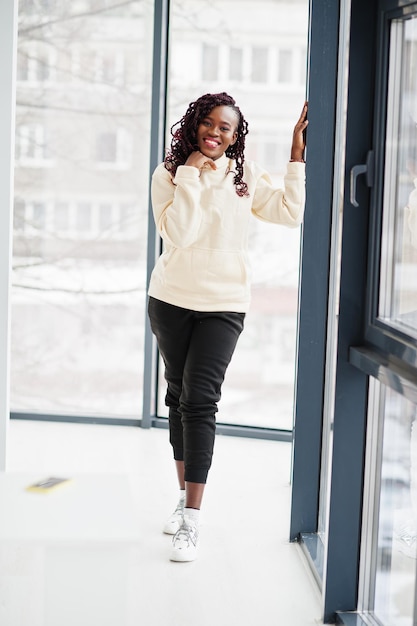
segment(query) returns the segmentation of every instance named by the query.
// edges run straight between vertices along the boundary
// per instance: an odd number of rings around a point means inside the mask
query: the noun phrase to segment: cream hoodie
[[[297,227],[303,219],[305,199],[305,166],[301,163],[288,163],[284,184],[285,190],[273,188],[269,175],[253,162],[245,162],[243,179],[248,185],[249,197],[240,197],[236,194],[233,178],[234,161],[224,155],[215,161],[218,170],[205,169],[200,173],[194,166],[179,166],[174,179],[161,163],[152,176],[151,196],[156,227],[163,240],[163,252],[157,261],[152,274],[148,294],[155,298],[177,306],[197,311],[222,311],[247,312],[250,302],[250,270],[247,251],[249,223],[252,214],[263,221]]]

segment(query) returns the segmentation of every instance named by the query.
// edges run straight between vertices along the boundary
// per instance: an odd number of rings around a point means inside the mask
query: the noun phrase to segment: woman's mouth
[[[203,139],[203,141],[206,146],[210,148],[216,148],[219,146],[219,142],[215,140],[207,138]]]

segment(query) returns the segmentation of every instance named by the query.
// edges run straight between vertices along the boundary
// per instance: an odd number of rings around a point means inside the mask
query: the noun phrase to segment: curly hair
[[[184,116],[171,127],[172,140],[170,149],[167,153],[164,162],[165,168],[174,176],[179,166],[184,164],[190,154],[198,148],[196,145],[198,128],[202,120],[217,106],[228,106],[234,110],[238,118],[237,135],[236,142],[228,147],[225,153],[227,157],[234,159],[236,165],[233,182],[238,196],[249,196],[247,184],[243,180],[243,173],[245,138],[248,133],[248,125],[234,99],[226,92],[216,94],[205,94],[190,104]]]

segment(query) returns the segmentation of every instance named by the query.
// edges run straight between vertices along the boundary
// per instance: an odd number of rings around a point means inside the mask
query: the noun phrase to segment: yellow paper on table
[[[57,489],[58,488],[71,482],[71,479],[67,478],[53,477],[49,477],[44,479],[30,485],[26,489],[27,491],[41,493],[48,493]]]

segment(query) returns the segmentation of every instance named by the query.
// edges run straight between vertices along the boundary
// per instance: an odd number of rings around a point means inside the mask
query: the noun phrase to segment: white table
[[[128,479],[122,475],[74,475],[71,482],[49,493],[32,493],[25,490],[27,486],[48,476],[11,473],[0,473],[0,625],[5,626],[125,626],[127,619],[127,599],[129,551],[139,540],[139,524],[134,514]]]

